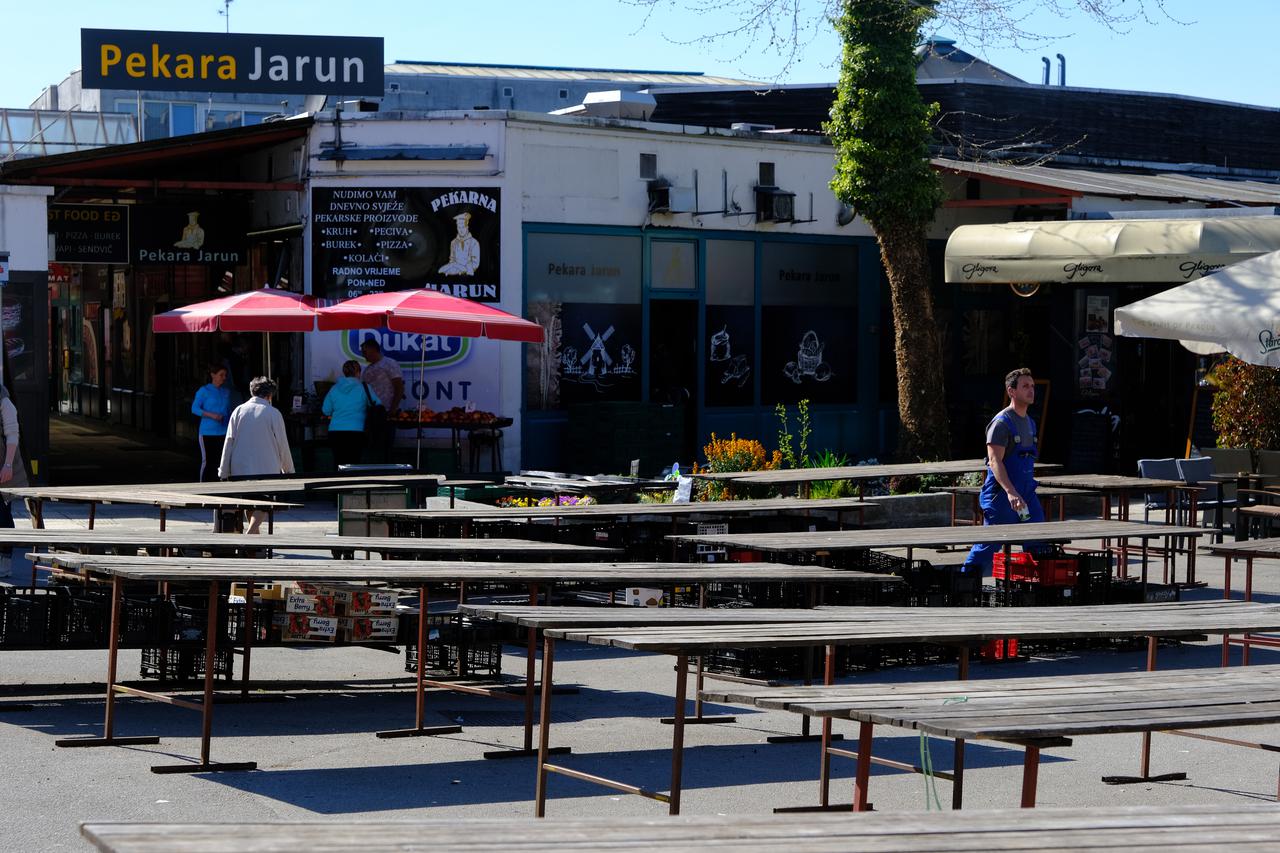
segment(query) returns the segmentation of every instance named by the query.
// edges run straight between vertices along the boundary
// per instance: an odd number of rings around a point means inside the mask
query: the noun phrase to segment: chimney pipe
[[[1058,85],[1065,87],[1066,85],[1066,61],[1064,55],[1060,53],[1055,55],[1059,62],[1059,80]]]
[[[1041,59],[1044,64],[1043,75],[1043,86],[1050,86],[1051,76],[1051,60],[1047,57],[1042,56]]]

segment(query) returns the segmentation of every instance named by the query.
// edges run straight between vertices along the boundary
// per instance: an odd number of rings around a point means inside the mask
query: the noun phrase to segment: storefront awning
[[[946,244],[945,279],[948,283],[1176,283],[1195,280],[1237,262],[1280,249],[1280,216],[1246,216],[1215,219],[1077,220],[958,226]]]

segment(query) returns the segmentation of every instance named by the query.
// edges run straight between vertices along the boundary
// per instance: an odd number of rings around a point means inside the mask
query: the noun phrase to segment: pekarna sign
[[[384,91],[383,73],[383,38],[367,37],[297,36],[81,29],[82,84],[85,88],[143,90],[295,94],[382,95]]]

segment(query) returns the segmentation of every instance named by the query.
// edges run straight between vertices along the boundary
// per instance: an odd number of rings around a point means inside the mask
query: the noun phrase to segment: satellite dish
[[[836,216],[836,221],[838,226],[844,226],[849,224],[856,218],[857,214],[856,209],[851,205],[841,203],[838,208]]]
[[[305,96],[303,107],[303,112],[307,114],[313,114],[323,110],[327,100],[327,95],[319,94],[314,94]]]

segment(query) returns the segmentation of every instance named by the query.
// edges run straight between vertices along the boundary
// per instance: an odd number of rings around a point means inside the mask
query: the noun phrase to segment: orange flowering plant
[[[695,465],[694,473],[703,472],[722,473],[740,471],[774,470],[782,466],[782,454],[776,450],[770,455],[758,440],[738,438],[735,432],[728,438],[720,438],[713,431],[710,442],[702,448],[707,461],[705,466]],[[719,500],[726,498],[727,490],[722,483],[708,482],[699,496],[706,500]]]

